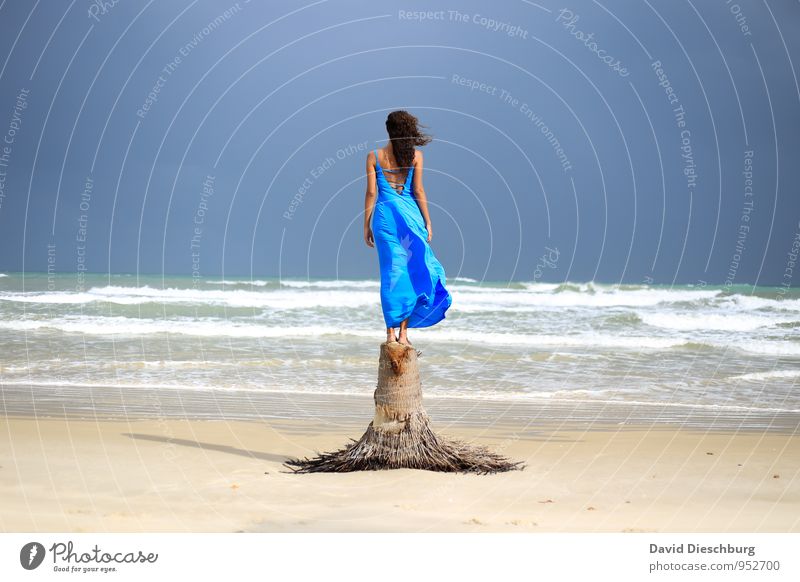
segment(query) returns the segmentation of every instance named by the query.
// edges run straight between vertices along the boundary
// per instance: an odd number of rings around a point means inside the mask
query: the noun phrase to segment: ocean
[[[375,386],[378,345],[385,338],[377,280],[302,280],[207,278],[88,274],[80,281],[74,274],[10,273],[0,275],[0,381],[7,413],[23,400],[90,410],[111,393],[120,407],[147,391],[180,400],[182,393],[234,396],[248,394],[371,395]],[[409,330],[409,338],[422,353],[423,392],[426,397],[537,403],[553,402],[601,404],[627,403],[762,413],[800,413],[800,290],[745,286],[610,285],[595,283],[496,283],[457,278],[447,282],[454,302],[445,320],[433,328]]]

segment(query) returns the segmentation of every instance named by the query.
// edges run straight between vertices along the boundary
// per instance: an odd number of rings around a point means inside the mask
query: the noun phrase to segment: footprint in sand
[[[464,524],[482,525],[486,525],[486,524],[478,519],[473,517],[469,520],[463,523],[466,523]]]

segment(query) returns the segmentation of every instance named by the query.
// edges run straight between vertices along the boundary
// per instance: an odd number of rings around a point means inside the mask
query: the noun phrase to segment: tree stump
[[[337,451],[319,454],[313,458],[291,459],[284,463],[295,473],[332,472],[408,468],[447,472],[492,473],[524,468],[522,462],[514,462],[486,448],[435,434],[430,426],[430,420],[423,407],[421,386],[416,349],[396,342],[381,343],[377,387],[374,393],[375,413],[362,438]]]

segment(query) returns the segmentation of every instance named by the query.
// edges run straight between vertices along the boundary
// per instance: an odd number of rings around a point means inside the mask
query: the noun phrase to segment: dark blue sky
[[[105,3],[6,0],[0,9],[0,245],[0,270],[57,271],[127,272],[243,276],[378,278],[377,257],[361,240],[366,150],[385,144],[384,120],[389,111],[404,107],[418,116],[436,138],[426,149],[425,181],[434,228],[433,247],[449,275],[489,280],[797,284],[800,274],[786,271],[800,222],[800,5],[795,0],[718,2],[678,1],[537,3],[522,1],[496,2],[134,2]]]

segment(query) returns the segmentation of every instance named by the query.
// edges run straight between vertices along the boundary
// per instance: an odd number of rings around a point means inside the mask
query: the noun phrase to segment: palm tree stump
[[[416,349],[396,342],[381,344],[377,387],[374,393],[375,415],[361,438],[342,449],[332,452],[319,454],[313,458],[291,459],[284,463],[295,473],[330,472],[408,468],[447,472],[492,473],[524,468],[522,462],[514,462],[484,447],[471,445],[462,441],[436,435],[430,427],[430,420],[422,404],[422,395]]]

